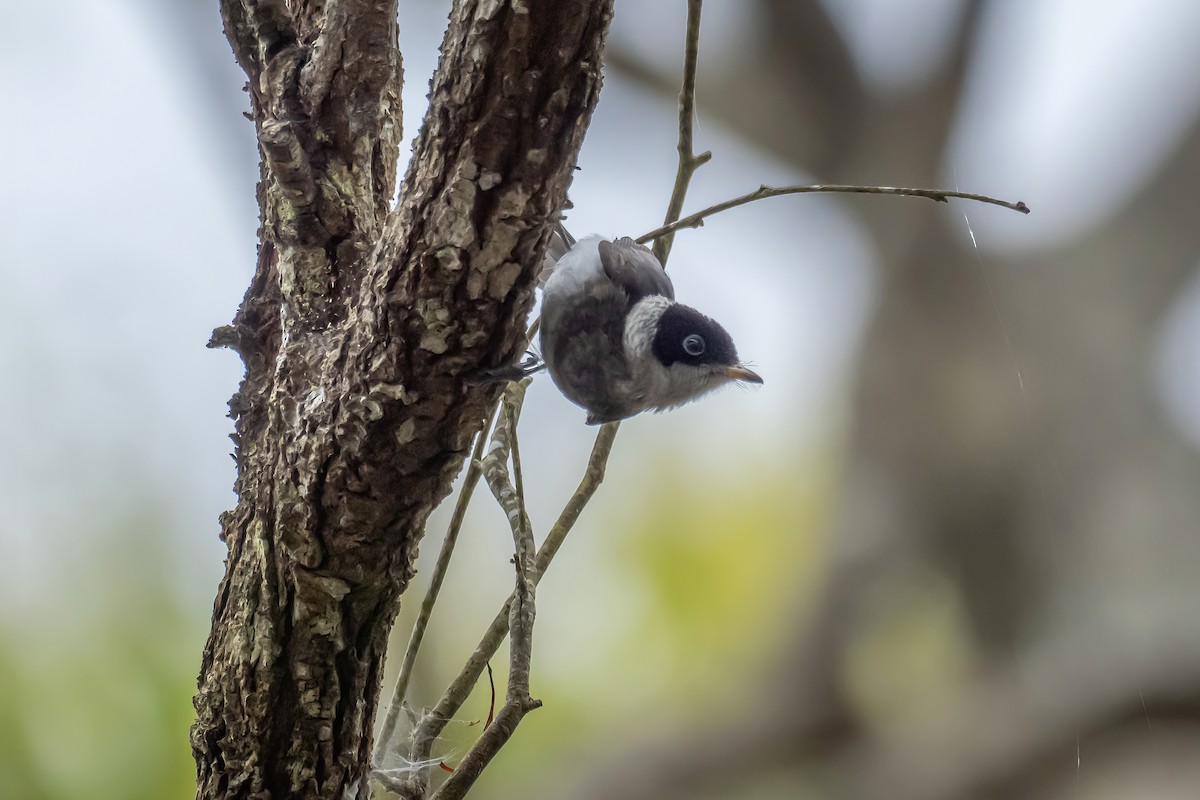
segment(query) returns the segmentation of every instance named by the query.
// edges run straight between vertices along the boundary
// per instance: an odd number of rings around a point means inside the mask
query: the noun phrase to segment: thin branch
[[[515,553],[518,578],[517,590],[527,590],[532,596],[533,586],[534,561],[536,550],[531,521],[526,510],[523,479],[519,451],[519,444],[515,429],[517,416],[523,403],[525,390],[532,379],[528,378],[521,382],[520,395],[517,402],[510,409],[514,429],[511,441],[511,460],[513,468],[513,479],[521,522],[521,531],[514,530],[516,548]],[[514,392],[510,397],[516,397]]]
[[[678,167],[672,194],[664,220],[664,225],[669,225],[679,219],[691,179],[697,169],[712,158],[712,153],[707,151],[695,156],[693,145],[693,129],[695,114],[696,77],[702,0],[688,0],[688,11],[685,42],[684,78],[679,97]],[[653,249],[654,254],[665,267],[673,242],[673,236],[668,234],[656,239]]]
[[[487,669],[489,688],[490,693],[489,710],[485,724],[485,728],[491,724],[495,716],[495,709],[496,695],[494,673],[490,661],[487,665]]]
[[[430,583],[413,627],[388,710],[374,751],[374,765],[383,766],[383,759],[393,738],[401,709],[404,705],[417,656],[435,604],[446,575],[463,523],[466,511],[482,473],[480,462],[500,400],[492,408],[478,436],[459,495],[431,576]]]
[[[532,532],[528,530],[528,519],[524,511],[523,498],[519,497],[517,489],[512,484],[506,464],[516,444],[516,426],[526,391],[531,379],[526,378],[509,385],[502,398],[503,411],[494,431],[488,453],[484,458],[481,465],[483,476],[496,499],[508,518],[510,525],[518,537],[518,556],[525,542],[525,532],[532,538]]]
[[[638,237],[636,241],[643,244],[669,236],[680,229],[701,227],[707,218],[730,209],[763,199],[796,194],[821,193],[845,193],[890,195],[925,198],[938,202],[947,203],[951,198],[975,201],[999,206],[1025,214],[1031,211],[1023,201],[1010,202],[985,195],[949,190],[938,190],[896,187],[820,184],[804,186],[774,187],[763,186],[752,192],[709,207],[681,219],[664,225]]]
[[[510,649],[510,667],[505,705],[487,727],[451,776],[433,796],[438,800],[458,800],[467,793],[491,760],[508,741],[525,715],[541,706],[541,702],[532,698],[529,691],[533,631],[535,618],[535,596],[534,537],[525,508],[516,431],[516,425],[529,379],[511,385],[504,398],[504,414],[494,436],[491,451],[485,460],[484,475],[494,495],[508,515],[514,539],[516,583],[507,624],[513,637]],[[503,463],[511,455],[515,487]]]
[[[413,744],[410,760],[414,762],[428,761],[434,743],[447,724],[458,712],[508,633],[510,612],[514,597],[510,595],[458,675],[449,686],[437,704],[422,720],[413,733]],[[539,582],[584,509],[603,481],[608,458],[620,423],[608,423],[598,431],[588,463],[580,483],[560,514],[537,553],[535,562],[534,581]],[[419,791],[408,796],[421,796]]]
[[[389,770],[385,770],[376,768],[372,770],[371,777],[391,793],[403,796],[408,790],[408,786],[404,779],[396,776],[396,772]]]

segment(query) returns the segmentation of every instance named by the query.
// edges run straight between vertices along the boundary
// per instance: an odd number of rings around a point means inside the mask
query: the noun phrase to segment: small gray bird
[[[690,307],[675,302],[672,282],[650,250],[627,237],[611,241],[592,236],[575,243],[560,225],[546,261],[557,260],[544,285],[540,342],[543,359],[555,384],[567,398],[588,411],[587,424],[594,425],[627,418],[647,410],[662,411],[678,407],[734,380],[761,384],[763,379],[740,362],[732,338],[718,323]]]

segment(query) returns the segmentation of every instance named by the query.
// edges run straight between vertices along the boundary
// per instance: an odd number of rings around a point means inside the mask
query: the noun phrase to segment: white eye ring
[[[685,352],[689,355],[694,357],[705,353],[706,345],[704,340],[699,334],[691,334],[684,338],[682,345]]]

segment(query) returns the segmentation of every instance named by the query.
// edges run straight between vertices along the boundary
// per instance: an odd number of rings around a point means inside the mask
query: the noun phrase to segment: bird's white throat
[[[634,359],[646,359],[652,357],[652,348],[660,318],[666,309],[675,302],[661,295],[650,295],[639,300],[627,313],[624,332],[624,346],[627,356]]]

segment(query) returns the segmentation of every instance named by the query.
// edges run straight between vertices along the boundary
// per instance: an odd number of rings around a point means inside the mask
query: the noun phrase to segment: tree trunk
[[[236,348],[246,364],[246,378],[229,405],[235,422],[238,506],[221,520],[229,552],[200,673],[192,738],[200,798],[366,797],[372,734],[388,634],[409,579],[425,520],[447,492],[499,387],[467,387],[464,374],[514,359],[520,347],[541,251],[560,206],[601,84],[599,66],[612,0],[457,0],[431,88],[431,101],[396,208],[391,210],[401,126],[401,71],[394,0],[221,0],[225,29],[246,75],[261,154],[259,255],[256,273],[233,325],[216,330],[211,345]]]

